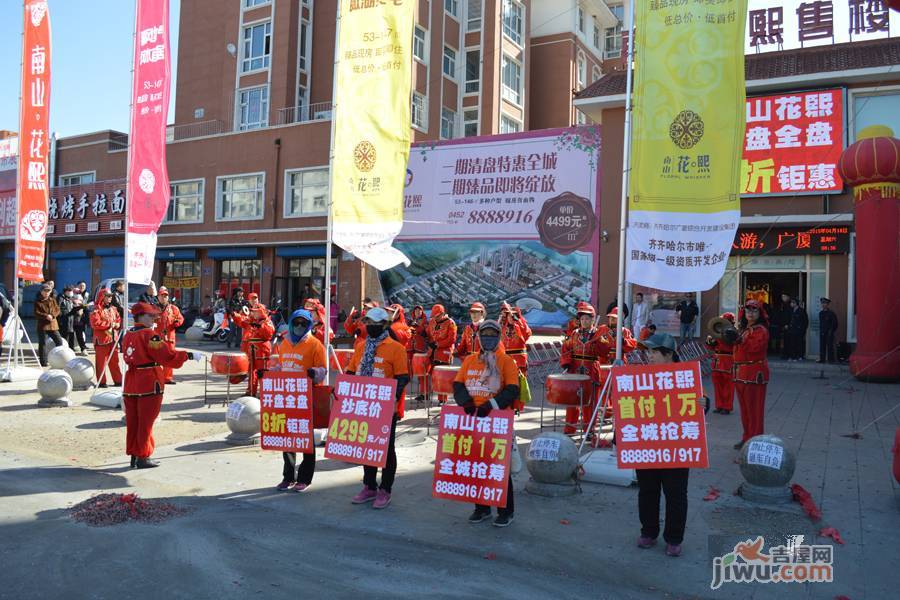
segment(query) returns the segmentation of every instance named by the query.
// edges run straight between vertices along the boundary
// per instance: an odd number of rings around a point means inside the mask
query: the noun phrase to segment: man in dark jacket
[[[247,306],[247,302],[244,298],[244,290],[238,287],[233,290],[232,295],[227,307],[227,315],[229,319],[229,335],[227,339],[227,347],[235,346],[240,347],[241,343],[242,329],[234,322],[234,315],[242,312],[243,308]]]
[[[783,293],[780,295],[781,301],[777,309],[772,311],[772,317],[770,323],[770,339],[774,340],[773,348],[776,352],[780,350],[781,358],[786,359],[790,358],[791,342],[789,328],[792,311],[791,306],[791,298],[789,294]]]
[[[805,343],[805,337],[809,322],[808,316],[805,309],[801,307],[798,299],[792,298],[790,302],[791,310],[790,322],[788,326],[788,335],[790,342],[790,346],[788,360],[804,360],[806,344]]]
[[[47,366],[47,357],[45,351],[46,338],[49,336],[57,346],[62,346],[63,342],[58,332],[59,327],[57,319],[60,313],[59,305],[52,295],[52,288],[44,283],[34,304],[34,314],[36,321],[38,340],[38,355],[41,366]]]
[[[680,334],[679,347],[692,338],[694,329],[694,324],[699,314],[699,308],[695,300],[694,294],[687,294],[684,300],[679,303],[676,308],[676,312],[679,316],[680,326]]]
[[[69,347],[75,349],[75,334],[74,315],[75,309],[72,286],[66,285],[63,289],[63,293],[58,297],[57,301],[59,305],[60,314],[58,318],[59,330],[60,336],[65,339]]]
[[[835,363],[835,337],[838,326],[838,321],[836,315],[830,308],[831,300],[823,296],[820,301],[821,309],[819,315],[820,341],[820,358],[817,362],[822,363],[826,362],[831,363]]]
[[[120,280],[113,284],[112,292],[113,296],[110,305],[116,308],[119,313],[122,324],[125,323],[124,316],[125,318],[124,295],[124,282]]]

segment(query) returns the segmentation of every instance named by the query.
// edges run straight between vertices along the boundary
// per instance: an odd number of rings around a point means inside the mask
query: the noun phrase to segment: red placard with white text
[[[379,467],[385,467],[392,421],[396,404],[395,400],[397,383],[395,379],[368,377],[341,374],[336,377],[325,453],[325,457],[351,463]]]
[[[746,125],[742,166],[741,195],[791,195],[807,193],[840,193],[844,187],[836,166],[844,147],[844,98],[841,88],[746,98]]]
[[[611,372],[611,402],[615,412],[616,448],[619,468],[708,468],[708,460],[701,375],[699,361],[656,365],[630,365],[613,368]]]
[[[312,389],[310,379],[297,373],[268,371],[260,381],[261,391],[261,408],[260,417],[262,449],[306,453],[314,452],[313,428]]]
[[[437,443],[432,493],[433,497],[490,506],[505,507],[507,502],[509,471],[513,441],[513,422],[514,414],[512,410],[494,410],[486,417],[465,414],[463,407],[444,405],[441,410],[439,431]]]

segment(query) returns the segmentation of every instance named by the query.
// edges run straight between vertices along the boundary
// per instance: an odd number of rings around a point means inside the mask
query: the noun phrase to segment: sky
[[[62,137],[108,129],[128,132],[130,109],[132,47],[135,0],[49,0],[52,40],[51,131]],[[0,5],[0,100],[0,129],[18,131],[22,17],[22,2],[18,0],[1,0]],[[172,47],[172,80],[169,122],[173,121],[175,104],[174,99],[177,62],[178,24],[181,0],[170,0],[170,15]]]

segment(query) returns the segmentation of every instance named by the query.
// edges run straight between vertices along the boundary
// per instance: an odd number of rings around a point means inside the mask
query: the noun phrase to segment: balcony
[[[167,126],[166,135],[166,143],[182,140],[210,136],[224,133],[230,130],[227,123],[221,120],[210,120],[201,122]]]
[[[295,107],[290,107],[279,109],[276,114],[275,123],[276,126],[315,121],[331,120],[333,105],[331,101]]]

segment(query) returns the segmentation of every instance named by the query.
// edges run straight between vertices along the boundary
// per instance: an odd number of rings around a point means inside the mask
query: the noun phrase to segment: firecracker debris
[[[69,513],[74,520],[98,527],[116,525],[131,521],[155,524],[187,514],[189,509],[181,507],[161,499],[153,499],[147,500],[139,498],[136,494],[105,493],[94,496],[70,508]]]

